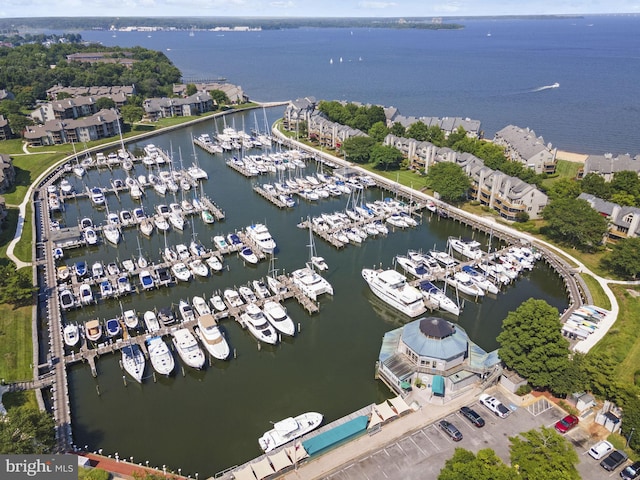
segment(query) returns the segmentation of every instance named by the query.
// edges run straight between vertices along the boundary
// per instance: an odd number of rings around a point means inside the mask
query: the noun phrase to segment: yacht
[[[205,261],[205,262],[212,271],[217,272],[221,271],[223,269],[223,265],[217,255],[210,255]]]
[[[76,324],[67,324],[63,330],[63,335],[65,344],[69,347],[74,347],[78,344],[80,340],[79,329]]]
[[[67,310],[79,307],[80,304],[73,294],[71,290],[66,288],[60,292],[59,297],[60,305],[63,310]]]
[[[199,296],[193,296],[192,301],[193,307],[198,317],[205,315],[212,314],[211,310],[206,301],[203,297]]]
[[[154,370],[159,374],[164,375],[170,375],[174,369],[175,365],[174,357],[173,356],[167,345],[161,337],[158,336],[147,339],[146,343],[150,361]]]
[[[148,310],[144,312],[143,318],[147,331],[150,333],[160,330],[160,324],[158,320],[157,316],[155,312],[151,310]]]
[[[195,258],[197,259],[191,260],[188,264],[188,269],[192,272],[194,276],[203,277],[209,277],[209,270],[205,262],[204,262],[199,258]]]
[[[121,210],[119,214],[120,223],[124,226],[126,226],[130,225],[134,223],[134,218],[132,214],[129,210]]]
[[[93,293],[89,284],[84,283],[79,286],[79,293],[80,301],[82,305],[87,305],[94,302]]]
[[[112,224],[108,224],[103,227],[103,232],[107,241],[113,245],[117,245],[120,240],[120,230],[116,225]]]
[[[197,322],[198,326],[195,331],[208,352],[215,358],[220,360],[224,360],[228,358],[230,354],[230,348],[215,319],[212,314],[206,314],[199,317]]]
[[[85,240],[88,245],[96,245],[98,241],[98,237],[93,227],[88,227],[84,230],[83,235]]]
[[[102,336],[102,326],[99,321],[99,320],[96,319],[85,322],[85,335],[88,340],[95,342],[99,341]]]
[[[276,242],[275,242],[266,226],[266,225],[258,223],[250,226],[246,227],[246,233],[249,238],[254,241],[260,250],[267,254],[273,254],[275,250],[276,246]]]
[[[227,307],[222,298],[220,295],[216,294],[217,295],[213,295],[211,299],[211,303],[214,308],[216,312],[223,312]]]
[[[212,224],[215,223],[215,218],[213,214],[207,209],[202,209],[201,212],[201,217],[204,223],[208,224]]]
[[[257,305],[252,303],[247,305],[245,312],[241,316],[241,321],[243,325],[247,327],[252,335],[257,339],[262,342],[275,345],[279,340],[279,336],[262,311]]]
[[[117,286],[117,291],[118,295],[124,295],[132,293],[132,287],[128,275],[124,274],[118,277],[116,282]]]
[[[293,283],[297,285],[305,295],[313,300],[317,300],[318,296],[325,293],[333,295],[333,288],[331,284],[314,270],[308,266],[293,271],[291,275]]]
[[[448,254],[448,253],[436,250],[430,250],[429,255],[436,259],[442,266],[446,269],[454,268],[458,263],[455,259]]]
[[[499,290],[497,286],[482,273],[474,268],[467,265],[462,267],[462,272],[468,274],[472,281],[487,293],[494,294],[498,294]]]
[[[178,259],[184,261],[188,260],[191,256],[191,255],[188,248],[185,244],[177,244],[175,248]]]
[[[155,215],[153,219],[153,221],[156,227],[160,231],[167,231],[170,227],[170,225],[168,221],[164,216],[160,215]]]
[[[409,285],[406,281],[406,277],[395,270],[384,270],[362,269],[362,276],[367,283],[374,294],[388,304],[410,317],[415,317],[423,314],[426,310],[422,295],[418,289]]]
[[[159,309],[157,316],[158,320],[165,326],[171,325],[171,324],[175,323],[176,319],[174,313],[170,307],[163,307]]]
[[[135,329],[139,326],[139,321],[138,316],[135,310],[131,309],[130,309],[123,312],[123,320],[127,328],[131,329]]]
[[[257,301],[257,298],[254,292],[248,286],[244,285],[238,288],[238,292],[246,304],[247,303],[253,303]]]
[[[191,241],[189,246],[189,250],[192,255],[197,257],[205,255],[207,252],[204,246],[200,243],[194,240],[195,241]]]
[[[429,281],[423,281],[419,283],[419,288],[425,298],[426,299],[436,304],[439,309],[446,311],[454,315],[458,316],[460,312],[460,307],[441,290]]]
[[[223,295],[224,298],[230,307],[239,307],[245,304],[237,291],[229,288],[224,290]]]
[[[188,366],[198,369],[202,368],[204,366],[205,358],[204,354],[190,330],[186,328],[182,328],[172,332],[174,346],[182,359]]]
[[[149,290],[154,288],[155,286],[155,281],[151,274],[149,270],[142,270],[139,274],[139,279],[143,289],[145,290]]]
[[[168,220],[171,225],[172,226],[176,229],[182,231],[184,230],[185,221],[182,215],[174,212],[173,212],[168,216]]]
[[[90,197],[93,204],[97,206],[101,206],[105,204],[105,197],[103,191],[100,187],[95,187],[90,190]]]
[[[257,256],[252,250],[250,247],[243,247],[239,252],[239,256],[245,261],[251,264],[257,264],[259,260]]]
[[[126,372],[138,382],[142,384],[142,379],[144,372],[146,361],[143,352],[137,344],[132,344],[124,346],[121,350],[122,352],[122,363]]]
[[[270,300],[269,300],[263,304],[263,312],[270,324],[281,333],[290,336],[295,336],[295,326],[292,320],[289,316],[286,310],[280,303]]]
[[[454,237],[449,237],[448,242],[452,249],[457,252],[466,257],[473,260],[477,260],[481,259],[484,253],[480,249],[481,244],[477,241],[468,239],[462,239]]]
[[[406,272],[410,274],[414,277],[421,280],[428,279],[431,275],[430,269],[421,262],[414,261],[407,256],[397,255],[395,258],[395,262]]]
[[[242,242],[239,237],[236,233],[229,233],[227,237],[227,242],[231,247],[240,248],[238,247],[242,245]]]
[[[273,423],[273,428],[260,437],[258,441],[261,449],[266,453],[273,451],[276,448],[302,436],[320,426],[323,420],[323,415],[315,412],[308,412],[295,417],[290,417],[277,422]]]
[[[445,279],[446,283],[450,285],[458,291],[473,297],[481,297],[485,295],[484,290],[479,287],[476,283],[472,281],[470,276],[466,273],[462,272],[456,272],[451,276],[447,276]]]
[[[260,279],[261,280],[253,280],[252,283],[252,287],[257,297],[261,299],[265,299],[265,298],[270,296],[270,293],[268,288],[264,282],[264,281]]]
[[[93,263],[92,268],[92,278],[97,279],[103,276],[104,276],[104,268],[101,262],[97,261]]]
[[[180,281],[188,282],[191,278],[192,275],[191,272],[183,262],[179,262],[172,265],[171,270],[172,274]]]
[[[178,306],[178,310],[183,322],[187,322],[195,320],[195,314],[193,309],[191,305],[186,301],[181,299]]]

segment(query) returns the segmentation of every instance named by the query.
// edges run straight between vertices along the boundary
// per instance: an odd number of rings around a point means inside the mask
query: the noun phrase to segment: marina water
[[[285,338],[279,346],[258,348],[255,339],[230,318],[220,323],[238,357],[213,363],[200,372],[183,366],[176,356],[177,367],[172,377],[154,380],[148,363],[144,383],[139,386],[120,369],[120,353],[102,355],[97,361],[98,377],[93,378],[86,363],[72,367],[69,374],[74,441],[79,447],[127,458],[176,471],[205,477],[261,454],[256,439],[272,427],[270,423],[308,411],[322,412],[328,423],[364,406],[388,398],[390,391],[374,378],[374,368],[384,333],[409,321],[379,302],[371,293],[361,276],[362,267],[391,267],[394,255],[406,253],[407,249],[445,249],[448,236],[476,237],[486,250],[491,236],[474,232],[454,222],[424,213],[421,226],[337,250],[316,238],[316,249],[330,264],[326,275],[336,291],[334,297],[321,297],[319,313],[310,316],[292,299],[284,304],[301,332],[294,338]],[[296,226],[306,216],[346,209],[347,197],[330,198],[313,204],[302,201],[294,209],[280,210],[252,191],[252,184],[277,181],[274,174],[247,179],[225,165],[226,155],[209,155],[200,149],[196,150],[199,164],[208,171],[209,179],[203,182],[203,192],[225,211],[227,220],[206,226],[196,215],[182,233],[171,230],[166,236],[166,244],[189,243],[195,233],[196,239],[211,249],[213,235],[226,234],[257,222],[266,223],[278,245],[275,266],[281,274],[302,267],[309,256],[309,232]],[[532,272],[526,274],[494,298],[486,298],[477,304],[467,300],[458,322],[483,349],[497,349],[496,338],[506,315],[530,297],[541,298],[562,311],[568,305],[561,280],[541,262]],[[64,314],[64,321],[81,323],[92,318],[109,319],[132,307],[142,314],[145,310],[170,306],[199,294],[209,298],[215,291],[245,283],[268,275],[269,262],[247,267],[233,254],[224,258],[229,269],[205,279],[111,300]],[[165,238],[156,231],[150,239],[139,235],[137,229],[126,229],[118,248],[105,244],[68,251],[64,261],[68,266],[83,258],[89,266],[96,261],[109,262],[138,256],[141,251],[149,261],[159,262]],[[191,136],[223,130],[222,120],[211,120],[128,147],[135,150],[150,142],[173,154],[178,169],[181,155],[185,168],[194,160]],[[227,116],[226,123],[248,131],[255,126],[262,130],[284,113],[281,107]],[[106,211],[94,209],[87,198],[66,202],[60,221],[70,226],[86,215],[99,225],[106,220]],[[83,179],[69,178],[77,190],[109,185],[113,178],[125,179],[124,170],[90,170]],[[110,213],[137,206],[126,192],[117,197],[108,194],[108,206]],[[162,199],[149,188],[142,202],[147,213],[152,213],[156,204],[176,201],[169,195]],[[375,189],[366,190],[367,199],[378,199],[392,194]],[[150,172],[141,164],[135,164],[136,175]],[[304,175],[316,172],[316,164],[307,165]],[[184,194],[187,199],[193,198],[193,191]]]

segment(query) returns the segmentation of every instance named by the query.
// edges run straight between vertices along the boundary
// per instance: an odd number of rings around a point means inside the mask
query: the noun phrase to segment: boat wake
[[[557,82],[551,85],[541,86],[530,91],[532,92],[537,92],[545,90],[559,88],[560,86],[561,85]]]

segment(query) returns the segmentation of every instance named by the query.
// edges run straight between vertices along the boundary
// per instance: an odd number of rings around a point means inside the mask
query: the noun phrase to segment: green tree
[[[214,89],[214,90],[209,91],[209,96],[210,95],[215,105],[220,106],[227,105],[231,102],[230,101],[228,97],[224,91],[218,89]]]
[[[599,214],[586,200],[561,198],[553,201],[545,207],[542,214],[548,224],[540,230],[551,238],[585,251],[592,251],[601,243],[608,228],[606,219]]]
[[[342,150],[346,155],[349,161],[352,161],[356,163],[363,164],[369,163],[372,149],[375,144],[375,140],[373,138],[365,136],[355,136],[357,137],[352,137],[345,140],[342,145]]]
[[[34,123],[32,119],[23,115],[17,114],[11,114],[6,118],[13,133],[17,135],[22,135],[27,126],[33,125]]]
[[[36,289],[32,284],[31,272],[27,269],[16,270],[15,265],[12,263],[5,265],[0,265],[0,302],[20,306],[30,304],[33,299],[33,295]]]
[[[420,121],[418,121],[411,124],[407,129],[405,135],[406,137],[414,139],[418,141],[427,141],[429,137],[429,134],[427,125]]]
[[[375,169],[387,171],[399,169],[403,159],[402,153],[396,148],[392,146],[382,145],[376,144],[371,148],[370,159]]]
[[[48,414],[30,406],[21,406],[10,409],[0,424],[0,451],[6,454],[39,454],[52,452],[55,445],[55,433],[54,429],[55,423],[52,417]]]
[[[635,206],[637,202],[636,198],[640,198],[633,195],[625,191],[619,191],[621,192],[616,192],[611,195],[610,200],[612,202],[618,204],[622,206]]]
[[[453,148],[457,143],[462,141],[463,139],[467,138],[467,133],[465,129],[460,125],[455,131],[451,132],[447,138],[445,143],[447,147]]]
[[[197,93],[197,89],[196,85],[192,83],[188,83],[186,86],[186,88],[185,92],[188,97]]]
[[[616,384],[616,376],[615,371],[618,361],[608,352],[603,352],[592,349],[586,355],[584,360],[581,365],[587,383],[584,389],[592,392],[599,397],[611,399],[615,398]]]
[[[80,480],[108,480],[111,478],[111,474],[103,469],[97,468],[92,468],[90,469],[80,469],[78,473],[79,473],[78,478]]]
[[[437,146],[444,146],[446,141],[444,132],[441,128],[436,125],[434,125],[427,128],[427,136],[426,140],[432,143]]]
[[[382,143],[389,132],[389,130],[386,126],[384,122],[375,122],[369,129],[367,133],[372,138],[378,143]]]
[[[533,387],[555,389],[559,376],[569,367],[568,350],[569,342],[561,335],[558,310],[543,300],[531,298],[520,305],[515,311],[509,312],[502,325],[502,330],[497,339],[500,346],[498,354],[506,366],[514,370],[529,381]]]
[[[469,178],[457,164],[450,162],[439,162],[429,168],[426,178],[426,182],[427,186],[439,194],[442,199],[448,202],[458,202],[466,198],[471,182]]]
[[[610,198],[611,192],[611,188],[610,184],[605,182],[603,177],[595,173],[587,173],[580,182],[581,189],[583,193],[591,194],[599,198],[606,200]]]
[[[550,428],[542,427],[538,430],[531,430],[520,434],[520,436],[510,437],[510,457],[512,467],[517,470],[520,478],[527,480],[580,480],[580,476],[576,468],[579,458],[573,446],[562,436]]]
[[[107,97],[101,97],[96,100],[96,107],[98,110],[105,109],[111,109],[116,107],[116,106],[115,102],[111,99]]]
[[[549,197],[554,200],[561,198],[568,198],[573,199],[579,196],[581,192],[581,187],[580,183],[573,179],[566,178],[562,178],[557,181],[548,189],[547,193]]]
[[[602,260],[605,267],[626,278],[636,279],[640,273],[640,237],[631,237],[619,241],[611,246],[611,252]]]
[[[438,480],[509,480],[515,477],[515,471],[501,460],[492,449],[483,449],[478,451],[477,456],[472,452],[462,448],[456,448],[452,457],[445,462],[445,465],[438,475]]]
[[[620,171],[614,173],[614,175],[611,184],[612,193],[626,193],[635,197],[640,197],[640,179],[635,171]]]
[[[124,121],[131,124],[139,121],[143,118],[144,114],[144,109],[141,107],[127,104],[122,106],[120,110],[122,117]]]
[[[398,137],[404,137],[406,133],[406,128],[399,122],[394,122],[390,129],[390,133]]]

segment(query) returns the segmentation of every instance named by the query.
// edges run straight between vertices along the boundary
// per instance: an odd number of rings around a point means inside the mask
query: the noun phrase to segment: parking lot
[[[542,426],[553,427],[556,421],[563,417],[564,413],[544,398],[527,407],[519,408],[512,404],[503,396],[497,393],[496,397],[512,410],[511,415],[504,419],[497,417],[485,407],[477,402],[469,405],[484,418],[486,425],[482,428],[476,428],[457,411],[444,418],[454,424],[464,436],[460,442],[455,442],[439,428],[437,421],[396,441],[392,442],[365,457],[343,466],[339,470],[323,478],[332,480],[435,479],[444,465],[446,460],[452,456],[455,448],[460,447],[476,452],[484,448],[492,448],[503,461],[509,463],[509,437]],[[580,459],[578,470],[582,478],[586,480],[619,477],[621,467],[610,473],[599,466],[599,462],[588,455],[588,449],[598,440],[590,438],[587,430],[579,425],[565,435],[575,447]]]

